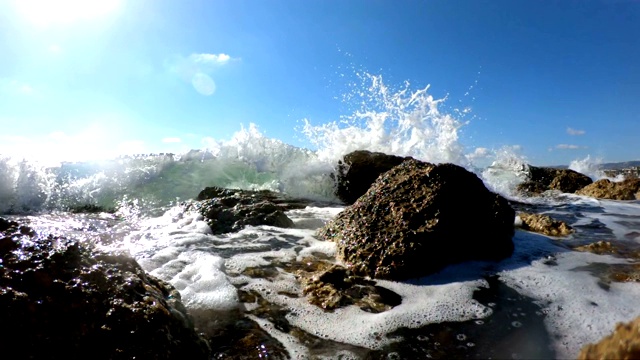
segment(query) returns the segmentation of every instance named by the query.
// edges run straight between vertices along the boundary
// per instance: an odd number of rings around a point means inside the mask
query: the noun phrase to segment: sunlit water
[[[27,222],[39,231],[73,237],[102,248],[128,250],[148,272],[175,285],[201,330],[213,336],[229,329],[239,319],[249,319],[280,343],[293,358],[417,358],[426,357],[563,358],[576,356],[582,345],[598,340],[612,330],[616,322],[630,320],[640,314],[636,301],[640,293],[639,284],[609,282],[603,275],[610,264],[628,264],[630,260],[573,251],[571,247],[601,240],[632,243],[640,240],[640,202],[599,201],[579,196],[551,194],[535,199],[519,199],[518,209],[546,213],[575,227],[576,233],[564,239],[554,239],[517,230],[514,256],[498,263],[474,262],[452,266],[435,275],[406,282],[377,281],[378,285],[401,295],[403,303],[388,311],[376,315],[351,306],[327,313],[307,302],[294,275],[279,265],[316,257],[335,262],[335,244],[318,240],[314,232],[343,209],[333,194],[332,172],[339,157],[352,150],[364,149],[414,157],[425,161],[457,163],[478,174],[490,188],[514,200],[513,188],[525,179],[526,161],[507,148],[492,152],[493,165],[483,169],[474,163],[475,157],[459,143],[458,132],[466,123],[440,110],[444,100],[432,99],[427,88],[412,91],[409,85],[397,91],[390,90],[379,76],[361,75],[365,87],[348,99],[357,99],[359,110],[332,123],[316,125],[307,120],[302,131],[317,148],[313,151],[297,148],[261,134],[254,125],[240,131],[230,141],[213,141],[208,148],[191,154],[139,156],[97,163],[67,163],[48,169],[33,161],[0,157],[0,213]],[[316,201],[313,205],[286,213],[297,225],[292,229],[259,226],[224,235],[213,235],[200,215],[186,212],[180,202],[194,197],[203,187],[213,185],[246,189],[268,189]],[[257,302],[242,301],[241,293],[255,293],[278,310],[276,316],[262,316]],[[115,210],[115,214],[72,214],[67,211],[85,205],[96,205]],[[574,162],[571,166],[593,177],[601,176],[588,158]],[[248,277],[244,270],[259,267],[270,270],[269,277]]]

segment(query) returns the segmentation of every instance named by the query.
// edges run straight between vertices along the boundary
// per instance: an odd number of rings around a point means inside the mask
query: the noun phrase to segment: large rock
[[[37,235],[29,228],[0,218],[0,331],[0,338],[9,357],[45,359],[81,358],[102,359],[208,359],[210,350],[206,341],[195,332],[191,319],[180,301],[180,294],[170,285],[144,272],[135,260],[127,256],[94,251],[75,241],[59,237]]]
[[[617,325],[615,331],[610,335],[604,338],[597,343],[584,346],[577,359],[640,359],[640,318],[637,318],[631,322],[624,324],[620,323]]]
[[[352,205],[340,213],[318,233],[321,238],[337,242],[337,254],[355,273],[384,279],[404,279],[418,277],[435,272],[450,264],[471,260],[498,260],[510,256],[513,250],[512,238],[515,214],[506,199],[488,190],[477,176],[461,167],[450,164],[433,165],[410,159],[379,177],[369,190]]]
[[[356,150],[344,156],[343,160],[339,161],[335,176],[336,186],[336,196],[341,200],[347,204],[352,204],[367,191],[379,175],[393,168],[409,158],[405,158],[397,156],[363,150]]]
[[[208,187],[200,192],[195,203],[187,204],[187,208],[200,212],[206,219],[213,233],[220,234],[238,231],[248,225],[254,226],[265,225],[288,228],[293,226],[293,221],[283,213],[288,210],[304,208],[308,203],[303,200],[288,198],[280,194],[266,190],[259,191],[228,189],[217,187]]]
[[[582,188],[592,183],[592,179],[585,175],[569,169],[559,169],[547,167],[539,167],[528,165],[529,172],[528,181],[519,185],[517,190],[532,194],[537,194],[547,190],[558,190],[565,193],[573,193]]]
[[[601,179],[588,186],[587,186],[576,192],[576,194],[603,199],[626,200],[633,200],[640,199],[640,179],[636,178],[630,178],[632,179],[627,179],[621,182],[613,182],[607,179]]]

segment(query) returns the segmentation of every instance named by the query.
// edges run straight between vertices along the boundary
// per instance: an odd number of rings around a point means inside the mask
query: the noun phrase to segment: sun
[[[69,24],[81,20],[89,20],[101,17],[116,10],[120,7],[121,0],[16,0],[15,5],[18,10],[27,20],[35,25],[46,26],[53,24]]]

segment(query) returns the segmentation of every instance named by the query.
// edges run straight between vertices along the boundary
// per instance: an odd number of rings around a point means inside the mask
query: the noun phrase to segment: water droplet
[[[467,338],[465,334],[459,334],[456,336],[457,340],[462,341],[466,340]]]
[[[510,324],[515,328],[518,328],[522,326],[522,323],[518,321],[514,321]]]

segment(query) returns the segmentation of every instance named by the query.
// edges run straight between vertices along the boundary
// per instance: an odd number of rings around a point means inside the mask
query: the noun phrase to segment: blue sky
[[[244,124],[255,123],[265,135],[299,146],[309,145],[295,129],[305,117],[316,125],[338,120],[341,115],[348,115],[354,105],[339,101],[357,70],[381,76],[390,87],[401,87],[406,79],[415,90],[430,85],[429,93],[438,99],[447,96],[442,112],[461,106],[470,108],[469,124],[460,129],[460,140],[468,152],[514,146],[534,164],[565,164],[588,155],[610,161],[640,159],[640,0],[568,1],[471,0],[467,1],[433,0],[382,1],[372,0],[236,1],[190,0],[104,0],[93,4],[80,0],[3,0],[0,5],[0,154],[39,155],[73,160],[127,153],[177,151],[203,147],[203,138],[228,139]]]

